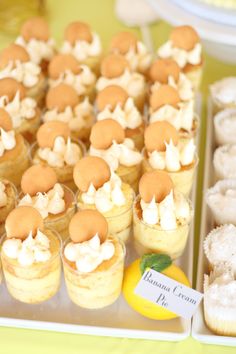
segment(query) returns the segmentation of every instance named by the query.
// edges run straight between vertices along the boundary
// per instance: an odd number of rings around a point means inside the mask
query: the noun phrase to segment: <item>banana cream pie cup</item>
[[[0,107],[7,111],[10,116],[12,123],[14,129],[16,133],[21,133],[28,142],[31,143],[35,141],[36,137],[36,133],[39,127],[41,118],[41,112],[37,105],[37,102],[32,98],[26,97],[26,91],[23,85],[14,79],[8,78],[4,79],[0,79]]]
[[[165,171],[154,171],[143,174],[139,184],[139,194],[136,198],[133,207],[133,229],[134,245],[137,252],[140,256],[146,253],[163,253],[167,254],[173,259],[180,257],[184,251],[188,238],[190,226],[193,212],[191,202],[181,193],[175,190],[171,179]]]
[[[100,91],[97,96],[96,102],[97,110],[98,108],[97,121],[111,118],[118,122],[122,126],[125,131],[125,136],[133,140],[136,148],[141,151],[144,145],[144,135],[145,121],[144,117],[137,108],[134,103],[133,98],[128,96],[127,92],[121,87],[116,85],[111,85]]]
[[[25,48],[17,44],[11,44],[6,48],[1,51],[0,56],[0,79],[5,78],[12,78],[16,80],[22,84],[25,88],[27,97],[33,98],[37,103],[39,107],[43,107],[47,86],[47,80],[45,76],[42,72],[40,66],[34,63],[30,59],[30,57]]]
[[[78,190],[76,197],[77,205],[78,210],[90,209],[97,210],[106,218],[108,225],[109,235],[118,237],[124,242],[128,241],[131,232],[132,222],[132,206],[134,198],[134,192],[130,185],[122,182],[119,176],[110,170],[109,166],[101,157],[87,156],[80,160],[74,167],[74,180]]]
[[[13,183],[7,180],[1,178],[0,183],[0,236],[2,236],[5,232],[5,221],[9,213],[16,207],[17,199],[17,192],[16,188]]]
[[[49,65],[48,73],[49,75],[49,86],[54,87],[61,83],[64,83],[72,87],[76,90],[77,94],[82,100],[87,97],[89,98],[90,102],[93,102],[95,98],[95,88],[96,76],[88,66],[79,63],[73,55],[69,54],[59,54],[54,56]]]
[[[176,88],[166,84],[162,84],[164,85],[159,85],[150,96],[149,101],[149,122],[153,123],[157,121],[167,121],[175,127],[179,134],[180,138],[186,139],[195,138],[197,134],[199,123],[199,119],[197,115],[194,111],[194,97],[187,101],[182,101],[180,97],[179,93]]]
[[[69,127],[66,123],[58,121],[50,121],[41,125],[37,133],[37,142],[31,146],[30,154],[32,165],[41,164],[45,166],[49,166],[53,168],[57,176],[58,182],[62,183],[74,191],[76,187],[73,180],[73,169],[75,165],[83,156],[85,152],[84,144],[78,140],[75,142],[71,140]]]
[[[121,292],[124,268],[125,248],[121,240],[108,234],[108,225],[106,219],[98,211],[92,210],[84,210],[76,213],[70,222],[69,231],[70,238],[65,242],[62,252],[62,256],[65,280],[68,294],[73,303],[81,307],[89,309],[97,309],[105,307],[115,302],[118,298]]]
[[[35,304],[48,300],[56,294],[60,286],[61,270],[60,252],[61,248],[61,241],[59,236],[54,230],[45,228],[43,224],[43,219],[38,211],[32,207],[21,206],[13,210],[7,217],[5,226],[6,230],[6,234],[2,239],[1,256],[2,268],[8,291],[12,297],[24,303]]]
[[[131,70],[146,75],[151,64],[152,58],[152,54],[148,50],[143,42],[138,39],[135,34],[131,32],[127,32],[123,31],[124,32],[120,32],[113,36],[110,45],[110,52],[115,54],[119,54],[125,57],[125,58],[129,63]]]
[[[100,38],[98,34],[93,31],[87,23],[77,21],[69,24],[66,28],[64,34],[64,40],[60,52],[64,54],[70,54],[74,56],[80,63],[86,65],[98,76],[100,73],[100,62],[102,54],[102,46]]]
[[[198,163],[198,158],[196,152],[196,147],[193,139],[180,139],[177,130],[169,123],[164,121],[151,123],[146,129],[144,134],[145,146],[143,152],[143,160],[142,165],[143,173],[155,170],[161,170],[166,171],[171,178],[176,189],[177,190],[187,196],[190,194],[192,188],[196,167]]]
[[[50,32],[48,24],[43,17],[32,17],[24,22],[22,26],[20,31],[20,35],[16,38],[15,43],[25,48],[30,57],[30,60],[34,63],[40,66],[43,74],[47,75],[48,64],[56,52],[56,47],[54,39],[50,36]]]
[[[92,126],[95,120],[93,107],[89,100],[87,96],[81,99],[75,89],[71,86],[67,84],[61,83],[56,86],[50,89],[47,94],[46,99],[46,110],[44,113],[42,118],[44,122],[55,121],[60,121],[68,124],[70,129],[72,139],[80,139],[87,147],[89,143],[89,138]]]
[[[157,53],[159,58],[165,59],[170,58],[176,61],[179,66],[184,74],[188,77],[192,84],[195,90],[199,89],[201,83],[203,66],[202,45],[199,37],[197,33],[193,27],[186,25],[173,28],[170,35],[169,40],[165,43],[158,49]]]
[[[31,206],[38,210],[44,220],[45,226],[54,229],[64,240],[68,235],[68,229],[70,221],[75,212],[75,197],[73,192],[69,188],[62,184],[58,183],[57,176],[52,167],[40,165],[33,165],[23,174],[21,182],[21,188],[22,192],[19,196],[18,202],[18,206]]]
[[[116,121],[112,119],[105,119],[95,123],[91,131],[90,140],[91,143],[89,151],[89,155],[103,158],[108,164],[113,172],[115,172],[121,179],[125,183],[129,184],[137,193],[139,180],[141,176],[141,172],[142,164],[141,166],[142,154],[135,149],[134,142],[130,139],[125,137],[125,132],[121,125]]]
[[[13,183],[17,187],[19,186],[22,175],[29,165],[29,159],[28,154],[29,150],[28,145],[24,139],[21,134],[17,133],[13,130],[12,122],[8,113],[4,109],[0,108],[0,179],[6,179]]]
[[[211,85],[210,86],[210,92],[213,105],[213,112],[216,113],[223,110],[228,109],[236,109],[236,76],[232,77],[226,77],[220,80],[215,82]]]
[[[101,64],[101,75],[96,84],[96,88],[98,92],[111,85],[116,85],[120,86],[127,92],[129,96],[133,98],[135,105],[142,113],[143,111],[147,96],[147,86],[145,78],[142,74],[132,71],[130,67],[129,62],[122,56],[118,54],[110,54],[104,58]]]

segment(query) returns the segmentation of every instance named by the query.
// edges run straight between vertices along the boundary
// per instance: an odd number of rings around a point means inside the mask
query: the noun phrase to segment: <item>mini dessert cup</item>
[[[5,187],[4,193],[6,194],[7,198],[7,200],[6,205],[0,207],[0,236],[2,236],[5,232],[5,221],[9,213],[16,207],[17,197],[17,190],[14,184],[6,180],[0,180],[0,183],[3,183]]]
[[[51,258],[45,262],[36,262],[29,266],[23,266],[19,264],[18,260],[8,257],[3,250],[3,246],[6,236],[3,236],[1,246],[1,257],[2,267],[8,291],[12,297],[22,302],[30,304],[35,304],[40,303],[49,299],[55,295],[59,289],[61,276],[61,262],[60,258],[61,240],[57,232],[51,229],[45,229],[44,233],[50,241],[50,246]]]
[[[35,142],[35,143],[31,145],[30,152],[30,158],[31,164],[40,164],[49,166],[53,168],[56,173],[58,180],[58,182],[63,184],[73,191],[76,191],[77,189],[73,180],[73,171],[74,165],[70,165],[66,164],[63,167],[51,166],[44,160],[40,158],[38,152],[39,146],[37,142]],[[72,140],[72,142],[77,144],[80,148],[81,152],[81,158],[85,155],[86,149],[84,145],[81,141],[77,140],[77,141]]]
[[[227,109],[236,109],[236,96],[235,92],[236,88],[236,77],[227,77],[214,83],[210,86],[210,90],[213,107],[213,111],[215,114],[220,111]]]
[[[21,178],[26,169],[28,168],[30,163],[28,154],[29,146],[27,142],[23,138],[20,134],[16,134],[16,147],[11,150],[5,152],[3,156],[0,157],[0,177],[11,181],[17,188],[20,184]]]
[[[177,228],[173,230],[165,230],[161,229],[160,225],[150,225],[142,220],[142,211],[140,205],[140,196],[138,195],[135,200],[133,206],[133,228],[134,246],[136,251],[140,256],[149,253],[162,253],[167,254],[173,259],[180,257],[183,253],[187,242],[190,228],[190,224],[191,220],[182,225],[177,225]],[[192,205],[189,199],[188,202],[190,209],[192,215],[193,212]]]
[[[232,144],[234,145],[224,145],[219,147],[214,151],[213,162],[215,173],[216,180],[219,180],[232,178],[236,178],[236,144]]]
[[[99,309],[110,305],[116,301],[121,292],[124,268],[125,250],[125,246],[121,240],[113,236],[109,236],[108,240],[114,244],[115,252],[112,258],[102,262],[94,271],[87,273],[82,273],[78,271],[73,263],[67,260],[64,254],[64,250],[69,241],[69,239],[65,241],[62,253],[62,257],[65,280],[68,294],[73,303],[81,307],[89,309]]]
[[[36,134],[41,122],[41,112],[37,107],[36,112],[36,116],[31,119],[25,119],[19,127],[15,129],[16,132],[22,134],[25,139],[31,144],[36,141]]]
[[[228,108],[230,109],[225,109],[217,113],[214,117],[214,124],[215,134],[216,144],[219,145],[232,144],[236,144],[236,108]]]

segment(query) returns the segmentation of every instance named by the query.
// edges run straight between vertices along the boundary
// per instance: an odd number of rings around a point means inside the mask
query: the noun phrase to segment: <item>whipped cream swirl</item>
[[[97,120],[101,120],[110,118],[118,122],[123,128],[124,129],[131,128],[129,129],[134,129],[138,127],[142,124],[143,121],[142,116],[139,111],[136,107],[135,105],[132,97],[129,97],[126,101],[123,108],[122,108],[120,104],[117,104],[114,110],[112,112],[109,105],[106,106],[103,111],[99,112],[97,116]]]
[[[6,187],[4,183],[0,181],[0,208],[6,206],[7,204],[7,200]]]
[[[36,64],[32,62],[21,62],[18,60],[14,61],[16,62],[10,61],[9,61],[8,65],[3,69],[0,72],[0,79],[7,78],[12,78],[23,84],[26,88],[30,88],[36,85],[39,81],[40,74],[41,72],[41,68]]]
[[[57,215],[65,210],[64,191],[62,187],[59,183],[56,183],[53,188],[48,191],[47,193],[43,193],[39,192],[34,196],[32,197],[28,194],[27,194],[20,200],[18,205],[21,206],[31,206],[38,210],[41,215],[44,219],[48,217],[49,214]]]
[[[50,245],[50,241],[47,236],[38,229],[36,236],[32,238],[32,232],[29,233],[28,237],[24,240],[17,238],[10,238],[5,240],[3,244],[3,251],[9,258],[17,260],[21,266],[30,266],[35,263],[47,262],[51,258]]]
[[[0,107],[5,109],[9,114],[11,118],[13,126],[13,128],[19,128],[24,121],[25,120],[29,120],[35,117],[36,116],[36,112],[37,104],[35,100],[31,98],[28,97],[21,100],[20,99],[20,94],[18,90],[15,96],[11,102],[10,103],[7,96],[1,96],[0,99]]]
[[[63,167],[66,165],[72,166],[76,164],[79,160],[81,157],[82,153],[80,147],[76,144],[72,142],[70,138],[68,138],[66,142],[63,137],[59,136],[55,139],[53,148],[39,148],[38,150],[38,154],[41,159],[47,161],[48,165],[49,165],[53,167]]]
[[[2,128],[0,128],[0,157],[3,156],[5,151],[12,150],[16,145],[15,134],[14,130],[8,131],[6,131]]]
[[[189,222],[191,218],[191,212],[189,204],[186,198],[182,194],[177,192],[173,193],[173,189],[160,203],[155,203],[155,197],[153,197],[150,203],[146,203],[141,199],[140,203],[142,211],[142,218],[144,222],[150,225],[158,225],[164,230],[172,230],[176,229],[178,225],[183,225]]]
[[[38,39],[32,38],[28,41],[27,43],[22,36],[18,36],[16,39],[15,43],[25,48],[29,55],[32,62],[36,64],[40,64],[42,60],[46,60],[49,61],[53,56],[55,52],[55,41],[51,38],[46,41],[36,40]]]
[[[183,129],[189,132],[193,129],[194,113],[194,102],[195,101],[192,100],[185,102],[178,103],[179,109],[177,109],[172,106],[167,104],[161,107],[153,113],[151,109],[150,110],[150,123],[152,123],[158,121],[166,121],[173,125],[177,130]]]
[[[92,35],[92,42],[90,43],[86,41],[82,40],[77,40],[74,46],[68,41],[64,41],[64,42],[60,51],[61,53],[66,54],[72,54],[79,61],[85,61],[87,58],[92,57],[96,57],[101,55],[102,49],[101,42],[99,37],[98,34],[97,34],[93,32]]]
[[[117,144],[114,140],[111,146],[107,149],[105,150],[99,149],[95,149],[92,145],[90,146],[89,155],[103,158],[108,164],[110,167],[112,171],[116,171],[118,168],[120,164],[126,166],[132,166],[140,164],[142,160],[142,154],[137,151],[135,151],[135,147],[134,143],[131,139],[127,138],[125,138],[123,143],[119,144]]]
[[[90,240],[79,243],[75,243],[71,242],[67,244],[64,250],[64,255],[67,260],[71,262],[75,262],[77,270],[82,273],[89,273],[95,270],[103,261],[108,260],[112,258],[115,252],[115,248],[113,244],[110,240],[107,240],[101,244],[98,234],[95,234]]]
[[[196,147],[193,139],[188,140],[184,141],[180,141],[177,146],[174,145],[172,139],[171,139],[169,144],[165,143],[166,147],[166,151],[162,152],[154,151],[148,154],[148,160],[150,164],[153,169],[158,169],[162,170],[166,169],[169,172],[176,172],[180,170],[182,166],[188,166],[194,162],[195,156]]]
[[[124,73],[121,76],[110,79],[105,77],[100,77],[97,82],[96,84],[96,88],[99,92],[108,86],[112,85],[116,85],[120,86],[124,89],[125,89],[129,96],[133,97],[137,97],[141,94],[143,94],[146,88],[146,85],[144,76],[140,74],[135,72],[131,72],[129,69],[125,69]]]
[[[178,82],[177,83],[172,75],[168,76],[168,85],[176,89],[177,90],[182,101],[188,101],[193,99],[194,98],[194,94],[192,82],[190,81],[184,73],[180,73]],[[155,82],[151,87],[151,91],[154,92],[158,89],[160,88],[161,84],[160,82]]]
[[[96,190],[92,183],[90,185],[87,192],[81,194],[81,198],[84,203],[87,204],[95,205],[97,210],[102,213],[105,213],[111,210],[115,206],[121,206],[125,205],[126,201],[125,195],[122,190],[122,182],[118,175],[112,172],[110,180],[103,184],[104,185]]]
[[[53,121],[55,120],[64,122],[68,124],[71,131],[78,131],[87,126],[87,122],[86,118],[92,115],[93,115],[93,107],[91,103],[89,101],[88,97],[85,97],[84,100],[77,105],[73,108],[71,106],[67,106],[63,112],[58,112],[57,108],[50,110],[46,111],[44,115],[43,116],[43,120],[44,122]]]
[[[188,63],[193,65],[197,65],[201,63],[202,53],[202,45],[199,43],[196,44],[192,50],[188,51],[185,50],[180,48],[174,47],[174,46],[171,40],[169,40],[160,47],[157,52],[158,56],[162,58],[173,58],[181,68],[184,68]]]
[[[132,70],[133,71],[142,71],[142,72],[146,71],[149,67],[151,63],[152,59],[152,55],[148,51],[145,45],[141,41],[137,41],[136,48],[132,47],[129,50],[125,55],[125,57],[129,63]],[[116,52],[116,50],[113,51]]]
[[[69,85],[73,87],[79,95],[82,95],[87,93],[88,89],[92,86],[94,86],[96,81],[96,77],[89,67],[85,65],[81,65],[81,69],[82,69],[81,73],[77,74],[75,74],[70,70],[65,70],[65,72],[62,72],[58,78],[54,80],[53,79],[49,79],[49,86],[54,87],[61,83],[64,83]]]

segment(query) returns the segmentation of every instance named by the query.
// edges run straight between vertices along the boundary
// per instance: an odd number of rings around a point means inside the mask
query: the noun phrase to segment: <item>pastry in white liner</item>
[[[234,273],[236,274],[236,227],[231,224],[226,224],[212,230],[206,237],[204,241],[203,248],[204,246],[204,252],[208,260],[211,270],[220,263],[224,262],[228,262],[232,268]]]
[[[236,280],[231,267],[227,263],[223,263],[218,265],[210,274],[204,276],[204,313],[205,321],[209,329],[210,329],[215,333],[220,335],[235,336],[236,334],[236,299],[235,295],[236,291]]]
[[[217,179],[221,179],[236,178],[236,144],[232,144],[234,145],[224,145],[219,147],[215,150],[213,158],[213,162],[216,178]]]
[[[236,214],[235,210],[236,200],[236,179],[225,179],[217,182],[213,187],[209,188],[206,192],[205,199],[206,197],[206,202],[211,210],[215,224],[220,225],[230,223],[236,225]]]
[[[213,103],[213,107],[215,112],[228,108],[236,108],[236,76],[234,77],[228,77],[224,78],[221,80],[217,81],[210,86],[210,91]]]
[[[232,144],[236,143],[236,108],[231,108],[221,111],[215,115],[214,120],[215,137],[216,143],[217,145]]]

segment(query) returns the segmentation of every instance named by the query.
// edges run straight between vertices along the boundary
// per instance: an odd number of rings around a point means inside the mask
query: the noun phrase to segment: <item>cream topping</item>
[[[18,90],[13,100],[10,103],[7,96],[1,96],[0,99],[0,107],[5,109],[9,114],[11,118],[13,126],[13,128],[17,128],[22,124],[25,119],[29,120],[35,117],[37,104],[35,100],[31,98],[28,97],[21,100],[20,99],[20,94]]]
[[[236,104],[236,77],[228,77],[216,82],[210,86],[210,89],[212,97],[217,101],[218,101],[223,104]]]
[[[39,192],[34,196],[32,197],[28,194],[27,194],[20,200],[18,205],[21,206],[31,206],[38,210],[41,215],[44,219],[48,217],[49,214],[57,215],[65,210],[64,191],[62,187],[59,183],[56,183],[53,188],[48,191],[47,193],[43,193]]]
[[[193,129],[194,115],[194,100],[191,100],[186,102],[182,102],[178,104],[179,108],[180,109],[177,109],[172,106],[167,104],[161,107],[157,110],[153,112],[150,107],[150,123],[152,123],[158,121],[166,121],[170,123],[178,130],[183,129],[189,132]]]
[[[3,69],[0,72],[0,79],[5,78],[12,78],[22,83],[25,87],[30,88],[34,86],[38,83],[40,74],[41,72],[41,68],[36,64],[32,62],[21,62],[18,60],[15,61],[15,67],[13,61],[9,61],[8,65]]]
[[[16,145],[15,134],[14,130],[8,131],[8,132],[6,131],[2,128],[0,128],[0,157],[4,155],[4,152],[8,150],[12,150]]]
[[[217,143],[222,145],[225,144],[231,144],[236,143],[236,109],[226,109],[222,111],[221,111],[215,115],[214,120],[214,124],[216,136]]]
[[[76,41],[75,45],[74,46],[68,41],[64,41],[64,42],[61,49],[61,53],[66,54],[71,54],[75,56],[78,61],[83,61],[90,57],[96,57],[101,55],[102,49],[101,42],[99,37],[98,34],[97,34],[93,32],[92,35],[92,42],[90,43],[86,41],[80,40]]]
[[[193,65],[197,65],[201,63],[202,53],[202,45],[199,43],[196,44],[192,50],[188,51],[185,50],[180,48],[174,47],[172,42],[173,41],[169,40],[160,47],[157,52],[158,56],[162,58],[172,58],[177,62],[180,67],[181,68],[185,67],[188,63]]]
[[[217,148],[214,153],[213,161],[214,167],[218,175],[222,178],[236,178],[236,144],[232,145],[224,145],[220,147]]]
[[[208,260],[212,266],[216,266],[219,263],[224,262],[228,262],[236,275],[236,227],[231,224],[225,224],[211,231],[207,236],[204,241],[204,251]]]
[[[7,195],[5,189],[6,191],[6,187],[4,183],[0,181],[0,208],[6,206],[7,204]]]
[[[196,147],[193,139],[184,141],[180,141],[177,146],[174,145],[172,140],[170,140],[170,143],[165,143],[166,147],[166,151],[162,152],[154,151],[148,154],[148,160],[150,164],[153,169],[159,169],[163,170],[165,169],[169,172],[175,172],[180,170],[181,166],[185,166],[189,165],[193,163],[195,158]]]
[[[65,70],[65,72],[61,73],[58,79],[52,80],[54,79],[49,79],[49,86],[54,87],[60,84],[60,83],[64,83],[69,85],[73,87],[79,95],[81,95],[86,94],[88,90],[91,86],[95,85],[96,79],[96,77],[89,67],[85,65],[81,65],[82,70],[80,74],[75,74],[70,70]]]
[[[126,201],[125,195],[122,190],[122,182],[118,175],[112,172],[110,180],[103,184],[104,185],[96,190],[92,183],[91,183],[87,192],[82,193],[81,197],[83,202],[87,204],[95,205],[97,210],[102,213],[105,213],[112,209],[115,206],[121,206],[125,205]]]
[[[176,229],[178,224],[183,225],[189,222],[191,218],[191,212],[189,204],[186,198],[182,194],[172,190],[160,203],[156,203],[154,196],[150,203],[146,203],[141,199],[140,203],[142,211],[142,218],[144,222],[150,225],[159,225],[161,229],[166,230],[172,230]]]
[[[55,139],[53,148],[39,148],[38,150],[38,154],[40,158],[46,161],[47,161],[48,165],[49,165],[53,167],[62,167],[66,165],[68,165],[72,166],[76,164],[78,162],[82,155],[80,147],[76,144],[72,142],[70,138],[68,138],[66,142],[63,137],[59,136]]]
[[[68,123],[70,130],[74,131],[78,131],[87,126],[87,122],[85,118],[89,116],[93,115],[93,107],[91,103],[89,101],[88,97],[85,97],[84,100],[77,105],[73,108],[71,106],[67,106],[63,112],[58,112],[57,108],[50,110],[46,111],[43,117],[43,121],[45,122],[57,120],[57,121],[61,121],[67,123]]]
[[[125,69],[124,73],[121,76],[110,79],[105,77],[100,77],[97,82],[96,84],[96,88],[99,92],[108,86],[112,85],[116,85],[120,86],[124,89],[125,89],[129,96],[134,97],[136,97],[144,92],[146,88],[146,85],[144,76],[140,74],[135,72],[131,72],[129,69]]]
[[[38,230],[36,235],[33,239],[31,231],[26,240],[17,239],[19,238],[14,238],[6,239],[3,244],[3,250],[7,257],[12,259],[16,259],[21,266],[30,266],[35,263],[42,262],[47,262],[51,258],[50,245],[50,241],[47,236]]]
[[[194,99],[194,93],[192,83],[187,77],[184,73],[180,73],[178,82],[177,83],[172,75],[168,76],[168,85],[176,89],[177,90],[182,101],[188,101]],[[158,89],[160,88],[161,84],[160,82],[155,82],[151,87],[151,91],[154,92]]]
[[[25,48],[28,53],[30,56],[31,61],[36,64],[40,64],[42,60],[46,60],[49,61],[53,56],[55,52],[55,41],[51,38],[46,41],[36,40],[38,39],[33,38],[26,42],[22,36],[18,36],[20,37],[17,37],[15,43]]]
[[[114,140],[112,144],[108,149],[104,150],[100,149],[95,149],[91,144],[90,148],[89,153],[92,156],[97,156],[102,158],[107,162],[110,167],[112,171],[116,171],[118,168],[120,164],[126,166],[131,166],[138,165],[142,161],[142,157],[141,153],[135,150],[135,146],[133,141],[129,138],[125,138],[124,142],[120,144],[117,144]]]
[[[103,111],[99,112],[97,116],[97,120],[101,120],[110,118],[113,119],[119,123],[123,128],[124,129],[131,128],[129,129],[134,129],[138,127],[142,124],[143,121],[142,116],[139,111],[136,107],[135,105],[132,97],[129,97],[126,101],[124,107],[122,108],[120,104],[117,104],[114,110],[112,112],[109,105],[106,106]]]
[[[152,59],[152,55],[148,51],[145,45],[140,41],[138,41],[136,47],[137,48],[131,47],[129,50],[125,55],[125,57],[129,63],[132,70],[135,71],[146,71],[149,67],[151,63]]]
[[[108,260],[112,258],[115,252],[115,248],[113,244],[110,240],[107,240],[101,244],[98,234],[95,234],[90,240],[79,243],[75,243],[71,242],[67,244],[64,250],[64,254],[67,260],[71,262],[75,262],[77,270],[82,273],[89,273],[95,270],[103,261]]]

